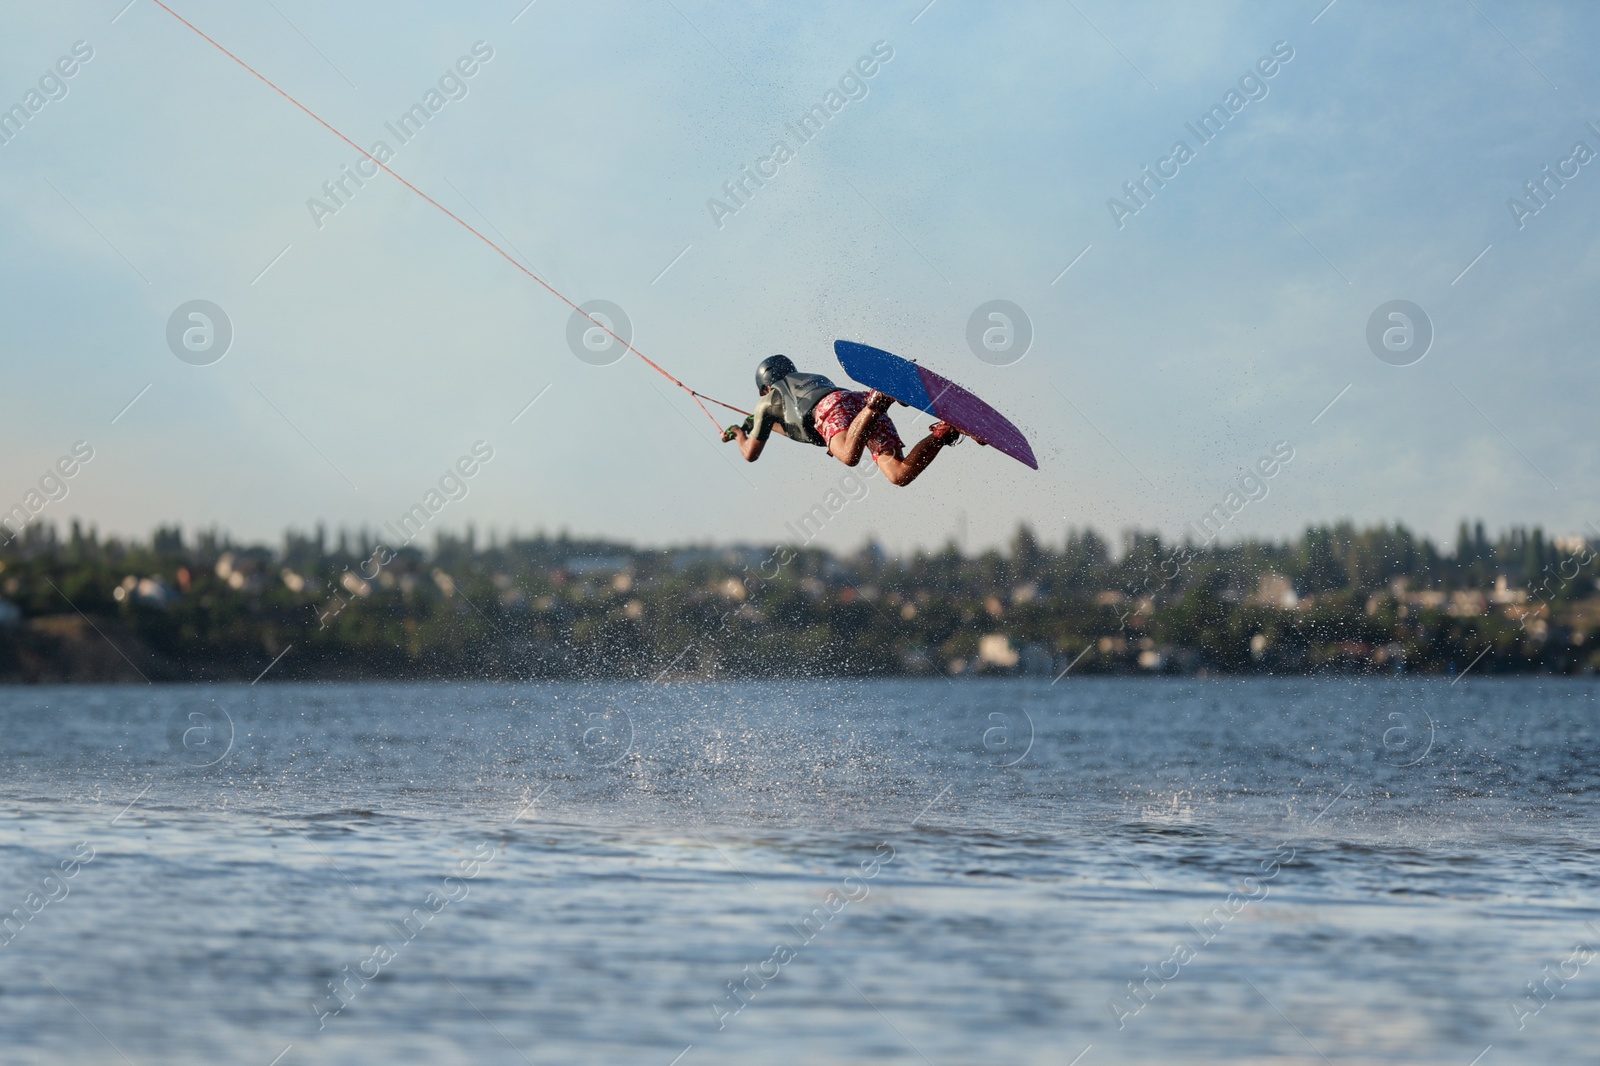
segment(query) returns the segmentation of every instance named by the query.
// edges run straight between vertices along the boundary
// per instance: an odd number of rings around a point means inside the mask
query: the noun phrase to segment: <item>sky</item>
[[[798,517],[833,502],[817,544],[846,551],[872,537],[891,549],[1005,545],[1021,521],[1051,542],[1073,527],[1191,533],[1264,457],[1291,455],[1239,496],[1222,536],[1290,536],[1319,521],[1400,522],[1449,543],[1462,517],[1577,534],[1600,519],[1596,438],[1600,190],[1600,21],[1585,3],[1178,3],[909,1],[758,6],[713,0],[314,3],[310,0],[170,0],[170,7],[318,117],[312,118],[150,0],[8,3],[0,14],[0,108],[23,107],[0,148],[0,511],[22,503],[82,441],[93,455],[55,482],[37,518],[141,538],[161,523],[276,541],[286,529],[379,527],[421,502],[474,446],[490,453],[431,528],[608,537],[649,545],[793,541]],[[966,441],[904,489],[787,440],[746,465],[689,397],[635,356],[573,344],[572,310],[511,260],[577,304],[601,299],[624,310],[636,348],[699,391],[748,409],[758,360],[777,351],[846,385],[831,342],[854,339],[913,358],[993,402],[1033,440],[1039,471]],[[323,191],[363,158],[318,119],[372,153],[500,250],[385,173]],[[1027,325],[973,346],[996,299],[1020,309]],[[217,320],[186,317],[197,299],[219,308],[232,338],[219,359]],[[908,443],[926,432],[929,417],[897,407],[891,415]],[[428,119],[403,142],[388,127],[419,103]],[[791,129],[817,104],[828,120],[803,142]],[[730,197],[743,166],[772,175]]]

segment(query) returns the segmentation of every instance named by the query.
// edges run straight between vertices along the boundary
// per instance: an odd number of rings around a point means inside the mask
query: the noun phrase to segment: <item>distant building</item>
[[[1489,596],[1489,601],[1497,605],[1510,604],[1518,604],[1526,602],[1528,595],[1526,588],[1509,589],[1505,575],[1496,575],[1494,589]]]
[[[1300,599],[1291,581],[1283,575],[1270,571],[1260,575],[1255,592],[1249,597],[1248,602],[1254,605],[1262,605],[1280,609],[1291,610],[1299,607]]]
[[[163,607],[178,600],[180,595],[168,586],[159,576],[142,578],[129,574],[112,591],[113,599],[119,603],[131,599],[154,606]]]
[[[1012,647],[1008,637],[1003,634],[990,634],[980,637],[978,649],[978,659],[983,666],[1007,669],[1015,667],[1020,659],[1020,653]]]
[[[1585,537],[1578,535],[1556,536],[1551,543],[1555,549],[1569,556],[1582,554],[1589,550],[1589,542]]]

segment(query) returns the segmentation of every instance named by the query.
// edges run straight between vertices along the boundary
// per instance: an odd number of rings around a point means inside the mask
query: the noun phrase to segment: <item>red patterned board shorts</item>
[[[813,418],[816,431],[826,440],[846,431],[859,413],[865,409],[868,393],[840,390],[827,395],[814,407]],[[904,445],[888,415],[879,414],[867,438],[867,448],[873,456],[887,454],[899,458],[903,456]]]

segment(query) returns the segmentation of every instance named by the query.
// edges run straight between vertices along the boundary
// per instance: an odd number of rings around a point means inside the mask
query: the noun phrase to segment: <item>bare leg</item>
[[[881,413],[869,407],[864,407],[855,417],[846,431],[842,433],[836,433],[828,442],[828,451],[847,466],[856,466],[860,460],[874,425]]]
[[[932,461],[944,445],[931,434],[914,446],[903,461],[892,455],[882,454],[874,456],[877,464],[892,484],[902,486],[910,484]]]

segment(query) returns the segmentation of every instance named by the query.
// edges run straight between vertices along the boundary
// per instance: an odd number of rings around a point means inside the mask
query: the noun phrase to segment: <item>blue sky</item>
[[[1399,520],[1447,540],[1462,515],[1574,533],[1600,518],[1594,433],[1600,161],[1583,165],[1520,229],[1506,202],[1583,142],[1600,152],[1596,16],[1583,4],[1171,4],[934,2],[765,6],[682,0],[315,4],[307,0],[174,0],[173,8],[366,148],[480,41],[494,53],[391,163],[394,168],[578,302],[604,298],[626,309],[638,348],[702,391],[747,406],[755,361],[777,350],[839,379],[832,340],[861,340],[917,359],[987,397],[1028,431],[1042,464],[1038,473],[970,444],[947,453],[910,489],[873,486],[828,524],[824,544],[937,545],[964,529],[969,548],[1005,541],[1020,520],[1054,540],[1069,525],[1180,531],[1223,499],[1244,468],[1286,439],[1296,454],[1229,534],[1288,534],[1320,519]],[[161,521],[274,539],[287,527],[379,525],[409,508],[479,439],[496,453],[439,525],[611,535],[648,544],[776,540],[847,472],[816,450],[780,441],[747,467],[686,397],[636,359],[595,367],[568,350],[568,308],[398,182],[380,174],[318,228],[307,203],[358,154],[147,0],[10,4],[0,18],[0,107],[18,103],[78,40],[94,54],[0,151],[1,507],[10,508],[79,439],[96,453],[41,516],[141,536]],[[716,226],[706,204],[880,43],[894,56],[737,214]],[[1120,229],[1106,203],[1157,160],[1281,41],[1294,57]],[[1436,333],[1427,357],[1409,367],[1382,363],[1366,345],[1368,316],[1394,298],[1420,305]],[[979,361],[965,340],[970,313],[992,298],[1015,302],[1032,320],[1033,347],[1010,366]],[[168,350],[167,318],[195,298],[222,306],[235,333],[224,359],[195,367]],[[926,427],[899,409],[903,436]]]

